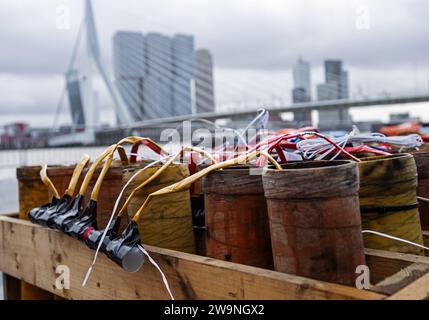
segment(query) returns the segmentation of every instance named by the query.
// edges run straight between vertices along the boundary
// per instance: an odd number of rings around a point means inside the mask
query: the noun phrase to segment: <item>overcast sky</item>
[[[312,87],[323,80],[322,61],[327,58],[342,59],[350,75],[350,90],[353,97],[361,95],[376,95],[386,92],[394,94],[429,92],[429,23],[427,15],[429,11],[429,2],[424,0],[378,0],[374,1],[342,0],[99,0],[92,0],[95,13],[103,59],[111,69],[111,37],[116,30],[157,31],[168,34],[187,33],[195,35],[196,46],[210,49],[214,57],[216,86],[216,98],[219,105],[243,102],[261,102],[277,99],[289,104],[292,85],[291,67],[300,55],[312,64]],[[73,46],[83,14],[83,0],[1,0],[0,5],[0,93],[1,123],[23,119],[33,123],[46,122],[46,113],[52,118],[64,83],[63,74],[67,68]],[[65,6],[70,10],[70,29],[58,29],[59,10]],[[107,96],[102,92],[102,106],[107,110],[110,102]],[[77,64],[85,65],[83,46]],[[112,110],[103,113],[106,121],[111,120]]]

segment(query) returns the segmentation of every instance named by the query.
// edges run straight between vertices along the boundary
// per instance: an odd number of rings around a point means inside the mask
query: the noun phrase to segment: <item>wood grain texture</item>
[[[238,166],[213,172],[204,177],[203,184],[205,204],[206,241],[206,252],[207,256],[218,259],[273,270],[273,259],[267,209],[262,182],[262,176],[258,174],[251,174],[250,167]]]
[[[18,218],[19,216],[19,214],[15,212],[11,213],[7,212],[3,213],[0,213],[0,216],[5,216],[14,218]]]
[[[329,198],[333,197],[337,198],[342,197],[353,196],[359,191],[359,180],[356,162],[344,161],[312,161],[310,162],[299,162],[282,165],[283,171],[268,169],[264,172],[264,180],[263,180],[265,195],[267,199],[310,199]],[[276,187],[266,188],[269,186],[274,186]]]
[[[263,185],[267,203],[275,270],[342,284],[355,285],[357,266],[365,264],[358,195],[359,177],[356,163],[345,161],[333,161],[317,162],[312,163],[307,162],[284,165],[283,171],[267,169],[263,176]]]
[[[4,300],[20,300],[21,298],[21,281],[9,275],[3,273],[2,278],[3,276],[3,296]]]
[[[388,300],[425,300],[429,299],[429,273],[426,274],[399,291],[388,298]]]
[[[429,231],[422,231],[424,245],[427,247],[429,247]],[[425,252],[428,257],[429,253],[426,249],[426,252]]]
[[[407,254],[371,249],[365,249],[366,259],[366,263],[370,270],[370,276],[372,284],[376,284],[382,281],[386,278],[391,276],[414,263],[423,264],[429,264],[429,258],[424,256]]]
[[[429,198],[429,152],[414,152],[413,155],[416,163],[418,175],[418,182],[417,195],[421,197]],[[429,202],[420,201],[419,204],[420,205],[419,210],[421,223],[423,230],[429,230]]]
[[[132,274],[126,273],[103,255],[100,255],[87,286],[83,289],[81,284],[94,253],[79,242],[59,232],[39,227],[28,222],[6,217],[0,217],[0,270],[17,278],[25,280],[62,297],[72,299],[167,299],[168,295],[161,281],[159,273],[147,262],[139,272]],[[323,282],[208,258],[147,246],[150,253],[164,271],[176,299],[383,299],[384,295],[339,285]],[[55,269],[58,264],[70,266],[71,286],[69,290],[56,290],[54,284],[56,276]]]
[[[31,209],[38,207],[49,202],[50,201],[49,196],[48,190],[41,180],[39,175],[41,168],[40,166],[33,166],[29,167],[25,167],[17,168],[16,174],[18,179],[19,201],[19,218],[28,220],[28,214]]]
[[[407,286],[416,280],[423,276],[429,272],[429,264],[424,264],[414,263],[403,269],[391,276],[378,283],[372,289],[373,291],[389,295],[391,295],[397,292],[401,289]]]
[[[18,179],[19,201],[19,219],[29,220],[28,214],[31,209],[45,204],[49,202],[51,198],[50,192],[46,186],[45,186],[40,177],[41,166],[31,166],[29,167],[23,167],[17,168],[16,174]],[[21,293],[20,300],[33,300],[38,299],[45,300],[49,300],[53,298],[52,294],[43,290],[24,281],[21,281],[20,291]],[[63,172],[62,167],[56,167],[55,172],[55,177],[57,178],[56,185],[61,187],[61,190],[58,190],[62,195],[67,185],[63,182],[58,184],[58,181],[62,181],[66,179],[61,177],[60,172]],[[17,241],[21,241],[19,238]]]

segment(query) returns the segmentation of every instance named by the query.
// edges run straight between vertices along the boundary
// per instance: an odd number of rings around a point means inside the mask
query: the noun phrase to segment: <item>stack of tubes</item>
[[[60,195],[47,174],[47,165],[43,166],[39,176],[54,196],[51,202],[30,211],[29,216],[32,222],[50,228],[60,230],[70,236],[85,243],[91,249],[96,250],[93,266],[99,251],[103,253],[127,272],[137,272],[142,266],[146,256],[154,263],[141,243],[141,237],[137,226],[147,207],[153,199],[167,194],[184,190],[201,178],[213,171],[242,164],[251,164],[264,168],[268,162],[278,170],[283,170],[281,165],[291,161],[334,160],[340,157],[360,162],[361,155],[371,156],[386,155],[405,149],[417,149],[423,145],[423,138],[416,134],[406,136],[388,137],[378,133],[361,134],[355,129],[349,134],[339,137],[329,137],[312,128],[307,128],[284,134],[270,133],[265,139],[257,135],[252,137],[246,142],[244,138],[247,130],[252,126],[262,128],[266,126],[268,111],[261,109],[257,117],[241,132],[231,129],[237,136],[238,144],[231,147],[225,144],[210,151],[191,146],[181,146],[176,154],[170,154],[149,138],[133,136],[125,138],[110,146],[96,159],[91,163],[84,176],[79,192],[73,197],[79,179],[90,162],[89,156],[85,154],[75,168],[68,187],[64,194]],[[122,189],[107,225],[100,229],[96,222],[97,202],[102,182],[113,162],[116,153],[118,154],[123,164],[128,166],[129,162],[124,145],[131,144],[131,159],[136,158],[138,146],[143,144],[158,155],[158,159],[154,159],[145,166],[137,171]],[[131,200],[138,191],[146,187],[176,161],[183,161],[187,153],[189,166],[194,160],[194,155],[199,155],[199,163],[205,162],[209,164],[204,169],[194,172],[187,178],[149,194],[126,227],[120,232],[121,221]],[[135,177],[156,164],[161,164],[154,174],[144,181],[133,190],[119,210],[118,205],[125,189]],[[95,172],[100,167],[101,171],[92,190],[91,197],[84,208],[84,194]],[[88,272],[83,284],[88,280],[90,272]],[[165,276],[161,273],[165,282]]]

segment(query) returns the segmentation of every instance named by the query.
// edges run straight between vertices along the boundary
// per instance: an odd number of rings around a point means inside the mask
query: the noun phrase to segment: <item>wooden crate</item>
[[[354,288],[267,270],[159,248],[145,246],[164,271],[176,299],[369,299],[373,300],[386,299],[426,299],[429,294],[429,257],[411,255],[374,250],[366,250],[366,260],[371,272],[371,282],[375,284],[368,290],[361,290]],[[151,264],[145,263],[141,270],[134,274],[126,273],[101,253],[86,288],[82,286],[82,281],[95,253],[83,244],[59,232],[38,226],[31,223],[8,216],[0,216],[0,271],[5,273],[6,297],[13,298],[17,296],[14,279],[23,280],[63,298],[72,299],[168,299],[168,295],[163,285],[159,274]],[[71,287],[67,290],[57,290],[54,284],[58,275],[55,271],[58,265],[67,265],[70,269]]]

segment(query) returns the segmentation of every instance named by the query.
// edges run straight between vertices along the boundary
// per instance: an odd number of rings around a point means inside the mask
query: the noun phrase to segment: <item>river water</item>
[[[92,160],[103,151],[106,147],[92,147],[88,148],[65,148],[45,149],[23,150],[0,151],[0,212],[18,212],[18,186],[16,178],[16,169],[18,166],[27,165],[57,164],[69,164],[76,163],[84,153],[90,154]]]

